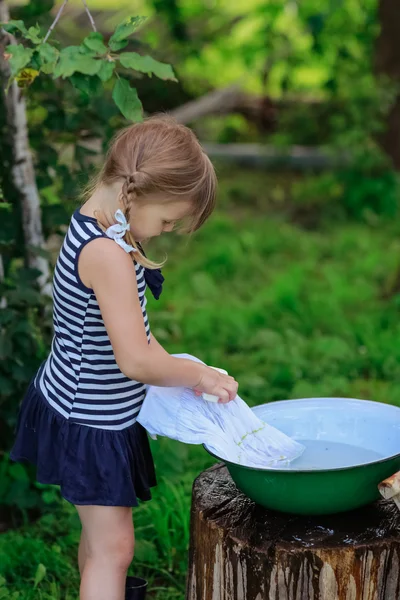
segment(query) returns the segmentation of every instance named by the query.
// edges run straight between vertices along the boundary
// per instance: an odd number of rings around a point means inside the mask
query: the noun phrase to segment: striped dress
[[[145,384],[127,378],[118,367],[94,292],[83,284],[78,273],[79,254],[88,242],[106,236],[95,220],[76,211],[73,216],[58,258],[54,275],[54,335],[50,353],[31,383],[20,408],[15,441],[9,457],[15,461],[28,461],[37,466],[37,479],[40,483],[60,485],[61,496],[75,505],[138,506],[138,500],[151,500],[150,488],[156,485],[155,469],[147,433],[137,419],[145,394]],[[159,273],[153,283],[143,267],[135,264],[139,297],[147,336],[150,342],[150,331],[146,311],[146,279],[153,293],[159,294],[162,277]]]
[[[91,240],[106,236],[95,220],[75,210],[55,267],[53,295],[54,303],[54,335],[50,355],[40,370],[36,378],[35,385],[53,408],[70,421],[97,428],[119,430],[131,426],[135,421],[144,399],[146,385],[130,379],[122,373],[116,362],[112,346],[101,315],[99,306],[93,291],[85,286],[80,279],[78,272],[78,259],[81,251]],[[135,266],[139,297],[148,340],[150,341],[150,329],[146,312],[146,286],[143,267],[136,262]]]

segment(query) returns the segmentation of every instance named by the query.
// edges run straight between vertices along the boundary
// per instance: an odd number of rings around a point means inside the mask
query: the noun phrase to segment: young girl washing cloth
[[[151,498],[150,488],[156,485],[155,471],[146,432],[136,419],[144,399],[146,384],[161,386],[184,386],[217,396],[225,403],[235,398],[238,386],[234,379],[202,364],[169,355],[151,334],[146,311],[146,279],[155,296],[159,295],[162,278],[155,264],[145,257],[140,242],[172,230],[177,222],[182,222],[188,232],[198,230],[210,215],[215,205],[216,179],[212,165],[193,133],[187,128],[166,117],[155,117],[129,127],[118,133],[112,142],[102,169],[88,191],[86,203],[74,213],[57,262],[54,275],[54,336],[50,353],[31,384],[20,411],[16,440],[10,456],[15,460],[27,460],[37,465],[38,482],[61,485],[61,495],[76,506],[82,525],[82,531],[78,557],[81,576],[80,600],[118,600],[144,598],[145,582],[129,578],[126,591],[126,573],[133,557],[134,535],[131,507]]]

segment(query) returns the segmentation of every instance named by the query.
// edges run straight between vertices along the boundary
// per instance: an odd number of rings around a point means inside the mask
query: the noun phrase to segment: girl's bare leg
[[[81,546],[79,556],[81,575],[80,600],[124,600],[126,573],[133,557],[134,545],[134,532],[131,509],[127,507],[87,506],[76,506],[82,523]]]
[[[83,528],[82,528],[78,552],[78,562],[80,575],[82,578],[83,569],[84,571],[84,566],[86,561],[87,553],[86,544],[87,544]]]

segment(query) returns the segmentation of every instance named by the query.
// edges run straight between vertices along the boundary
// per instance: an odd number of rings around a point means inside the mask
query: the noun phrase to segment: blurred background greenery
[[[220,179],[219,208],[204,228],[190,239],[167,235],[147,250],[155,260],[168,254],[165,289],[160,301],[149,300],[153,333],[169,352],[189,352],[236,375],[242,397],[252,405],[281,399],[314,396],[351,396],[400,405],[400,237],[399,210],[400,126],[400,17],[395,0],[317,0],[144,0],[133,3],[103,0],[88,4],[98,29],[107,39],[121,19],[132,14],[149,17],[129,42],[128,50],[150,55],[173,66],[178,82],[165,81],[139,73],[126,75],[137,89],[146,114],[167,110],[193,128],[212,156]],[[1,281],[0,342],[0,528],[0,598],[73,600],[78,594],[78,575],[75,560],[79,530],[75,511],[59,498],[57,488],[35,484],[33,469],[9,463],[8,456],[19,403],[32,375],[47,353],[51,337],[50,301],[37,285],[37,273],[30,264],[21,223],[21,206],[9,172],[10,139],[5,134],[5,112],[1,110],[0,245],[4,274]],[[71,78],[64,80],[38,76],[25,93],[30,144],[40,198],[45,249],[40,254],[53,265],[71,212],[79,204],[78,193],[98,163],[113,132],[127,123],[112,101],[111,88]],[[162,439],[152,443],[159,481],[153,501],[135,510],[137,546],[133,572],[149,578],[153,599],[184,598],[191,485],[198,472],[213,463],[203,450]],[[52,36],[63,46],[79,43],[91,31],[86,12],[79,0],[70,0]],[[7,3],[11,17],[47,30],[61,5],[53,6],[53,0],[34,0],[27,4]]]

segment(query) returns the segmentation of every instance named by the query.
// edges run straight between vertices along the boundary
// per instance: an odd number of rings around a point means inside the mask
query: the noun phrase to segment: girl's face
[[[190,212],[192,207],[190,201],[186,200],[175,200],[160,202],[145,202],[141,203],[140,200],[133,204],[130,213],[130,228],[133,238],[138,242],[158,236],[165,232],[169,232],[173,230],[176,222],[187,216]]]

